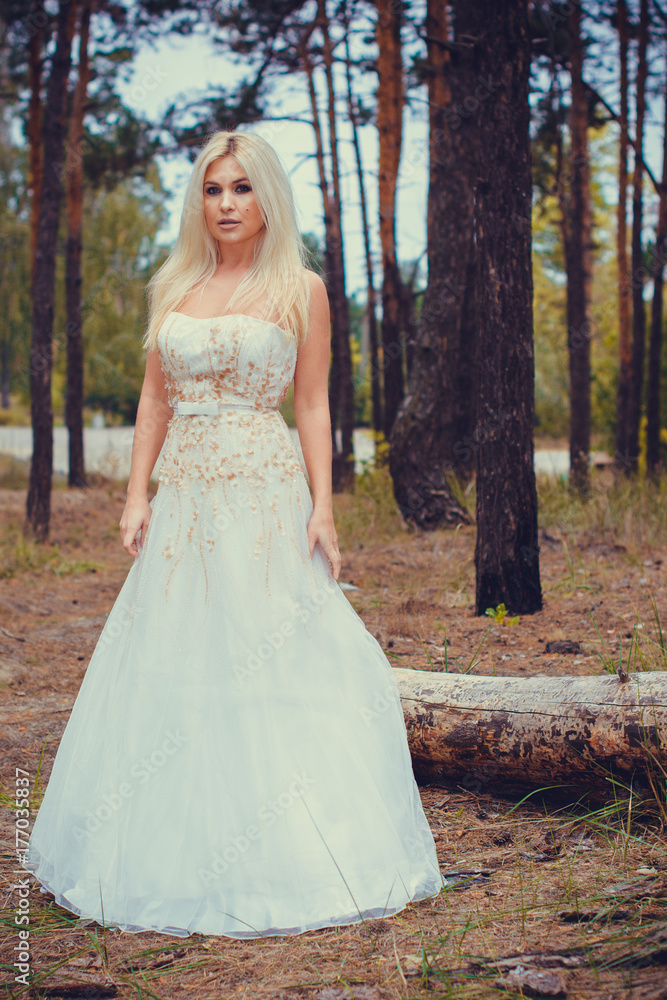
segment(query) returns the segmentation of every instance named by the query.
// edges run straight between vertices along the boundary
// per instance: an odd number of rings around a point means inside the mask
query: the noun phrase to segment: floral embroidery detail
[[[214,414],[174,414],[169,422],[158,478],[163,501],[171,507],[175,536],[168,535],[161,554],[169,563],[166,587],[180,564],[192,568],[192,555],[201,565],[207,594],[210,565],[205,556],[219,550],[218,558],[225,558],[227,529],[245,546],[246,557],[261,562],[260,578],[271,593],[277,573],[284,572],[285,560],[295,559],[313,573],[307,542],[306,525],[312,506],[305,473],[288,427],[276,408],[284,399],[294,374],[297,345],[276,325],[249,317],[231,316],[204,321],[171,313],[158,335],[158,347],[170,404],[180,401],[219,401],[237,406]],[[272,543],[281,535],[280,549]]]
[[[294,374],[296,359],[296,344],[282,329],[271,323],[247,316],[228,316],[211,319],[208,323],[172,313],[159,334],[158,344],[170,405],[179,400],[195,401],[214,400],[257,407],[256,412],[248,409],[231,409],[215,415],[174,415],[170,420],[158,482],[176,484],[185,489],[204,489],[224,480],[254,492],[265,490],[268,483],[303,476],[303,469],[286,425],[276,408],[284,399]]]
[[[178,399],[191,401],[214,400],[243,402],[261,408],[276,408],[283,402],[294,374],[296,362],[296,342],[277,325],[253,317],[234,315],[198,320],[173,312],[159,332],[158,347],[170,405]]]

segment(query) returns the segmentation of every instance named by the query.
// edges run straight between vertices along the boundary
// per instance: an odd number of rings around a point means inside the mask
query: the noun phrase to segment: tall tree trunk
[[[617,0],[617,19],[619,42],[620,85],[619,147],[617,226],[617,258],[619,301],[618,307],[619,327],[619,362],[616,433],[616,463],[620,468],[628,451],[628,405],[631,375],[630,287],[627,250],[628,123],[628,48],[629,30],[626,0]]]
[[[469,470],[474,464],[477,445],[472,425],[475,378],[470,360],[476,337],[477,322],[468,322],[474,290],[473,228],[473,180],[476,175],[475,152],[477,125],[474,115],[462,119],[455,111],[478,85],[466,36],[475,31],[477,23],[470,4],[460,0],[456,6],[456,33],[454,44],[450,42],[447,8],[436,0],[429,0],[427,13],[430,173],[428,204],[428,279],[414,348],[408,390],[395,421],[390,444],[390,466],[396,499],[405,519],[426,530],[467,520],[467,516],[452,495],[447,482],[447,472]]]
[[[314,80],[314,68],[309,49],[310,28],[301,40],[299,52],[307,80],[312,120],[316,142],[316,157],[320,187],[322,196],[325,231],[325,269],[332,314],[331,364],[329,388],[329,404],[331,416],[332,442],[332,476],[334,490],[339,490],[349,483],[354,474],[353,466],[337,448],[336,430],[340,408],[342,367],[339,338],[336,325],[336,304],[340,299],[342,285],[344,295],[344,273],[342,269],[342,242],[340,236],[340,218],[336,219],[332,204],[331,185],[326,173],[324,145]]]
[[[84,464],[83,421],[83,351],[81,300],[82,275],[81,270],[83,186],[83,159],[82,152],[84,108],[89,76],[88,41],[93,0],[82,0],[79,34],[79,56],[78,75],[73,97],[68,140],[67,189],[66,300],[67,358],[67,383],[65,407],[65,417],[69,438],[69,486],[84,487],[86,483]]]
[[[477,481],[476,614],[483,615],[488,607],[504,603],[513,613],[531,613],[542,609],[537,528],[537,500],[533,459],[534,381],[531,249],[530,225],[513,225],[514,219],[530,220],[532,183],[530,165],[528,88],[530,65],[528,0],[479,0],[474,6],[477,24],[473,33],[477,70],[481,79],[496,81],[495,93],[478,117],[479,144],[475,220],[479,309],[479,365]]]
[[[591,347],[589,310],[591,263],[590,257],[591,239],[591,214],[588,145],[587,141],[588,109],[587,95],[583,81],[584,46],[581,35],[581,7],[575,4],[570,9],[567,21],[570,57],[571,80],[570,147],[570,210],[569,243],[567,250],[567,319],[570,383],[570,484],[579,493],[586,496],[589,487],[590,414],[591,410],[590,389],[590,353]]]
[[[659,203],[659,212],[655,243],[654,286],[651,315],[647,396],[647,470],[651,476],[656,476],[660,469],[660,448],[661,402],[660,396],[663,310],[664,258],[667,238],[667,72],[665,78],[665,93],[663,115],[663,158],[662,181]]]
[[[359,189],[367,283],[367,298],[366,315],[371,385],[372,423],[375,433],[383,430],[381,394],[380,364],[379,366],[376,308],[376,296],[374,283],[366,193],[363,164],[358,132],[358,117],[356,101],[352,89],[351,59],[349,43],[349,20],[346,24],[346,71],[348,115],[351,125]],[[362,350],[362,361],[365,354]]]
[[[57,18],[57,41],[49,78],[43,128],[43,163],[47,165],[42,183],[32,295],[32,339],[30,365],[31,411],[33,434],[33,449],[26,512],[26,530],[31,530],[39,541],[48,539],[53,455],[53,420],[51,388],[56,249],[62,186],[61,180],[64,155],[66,95],[76,8],[75,0],[60,0]]]
[[[31,191],[30,216],[31,248],[31,261],[34,275],[42,180],[43,124],[41,89],[42,81],[43,20],[44,20],[43,0],[32,0],[30,21],[32,29],[28,47],[30,96],[28,111],[28,133],[29,147],[28,186]]]
[[[337,127],[333,73],[333,55],[325,0],[318,0],[318,21],[323,40],[322,50],[328,96],[327,109],[329,132],[332,183],[329,204],[331,213],[328,230],[331,234],[331,245],[333,273],[330,285],[332,313],[332,335],[336,345],[336,357],[338,368],[338,412],[341,434],[341,451],[335,450],[333,464],[334,485],[339,489],[352,485],[354,481],[353,433],[354,427],[354,391],[350,343],[350,325],[345,283],[344,251],[341,218],[341,207]]]
[[[404,92],[401,38],[402,8],[396,4],[388,6],[382,0],[377,0],[376,38],[378,49],[377,123],[379,139],[378,191],[383,274],[382,299],[382,332],[384,387],[384,434],[389,439],[398,410],[404,395],[402,317],[404,310],[402,284],[396,257],[395,233],[396,188],[401,153]]]
[[[636,472],[639,458],[639,432],[641,413],[644,367],[646,318],[643,299],[644,279],[642,244],[641,240],[643,221],[643,145],[645,109],[645,89],[647,73],[648,21],[648,0],[640,0],[640,14],[638,38],[638,63],[636,85],[636,132],[633,187],[632,268],[632,288],[633,310],[631,376],[628,404],[628,425],[627,452],[624,458],[624,467],[628,473]]]

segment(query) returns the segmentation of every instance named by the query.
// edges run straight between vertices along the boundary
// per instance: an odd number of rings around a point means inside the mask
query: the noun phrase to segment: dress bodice
[[[178,401],[214,401],[249,404],[258,408],[276,408],[283,402],[294,373],[296,361],[296,342],[282,328],[268,321],[242,314],[236,314],[200,319],[171,311],[158,333],[158,347],[170,405]]]
[[[200,319],[172,311],[158,333],[158,348],[170,405],[176,409],[169,422],[159,474],[161,485],[172,484],[183,490],[205,490],[213,486],[242,480],[250,494],[278,488],[277,483],[304,477],[299,456],[284,420],[277,408],[283,401],[294,374],[297,350],[295,341],[280,327],[268,321],[240,314]],[[222,403],[214,412],[182,414],[176,403]]]

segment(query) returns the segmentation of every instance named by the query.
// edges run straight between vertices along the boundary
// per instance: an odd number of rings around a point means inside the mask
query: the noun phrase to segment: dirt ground
[[[67,997],[242,998],[391,1000],[395,998],[565,996],[578,1000],[658,1000],[667,997],[667,848],[657,804],[619,795],[617,803],[570,802],[489,785],[471,792],[461,778],[420,789],[448,887],[435,898],[412,904],[394,917],[289,937],[245,941],[197,935],[185,939],[150,933],[134,935],[80,923],[32,885],[29,896],[31,988],[15,983],[12,965],[18,943],[15,834],[11,806],[16,768],[30,773],[33,808],[46,784],[56,748],[102,626],[132,562],[117,540],[125,490],[108,484],[85,491],[54,492],[51,544],[45,551],[21,540],[25,490],[0,490],[0,704],[1,780],[5,806],[0,829],[2,922],[0,983],[6,997]],[[542,530],[540,558],[545,610],[510,625],[472,615],[474,528],[466,527],[419,536],[409,531],[347,530],[355,500],[336,498],[344,564],[341,579],[357,586],[346,594],[395,665],[502,675],[596,674],[606,670],[598,655],[624,659],[635,649],[635,667],[663,668],[655,610],[667,625],[666,553],[648,545],[626,546],[609,537],[587,537],[575,548],[562,537]],[[546,643],[567,638],[580,643],[580,652],[569,656],[546,653]]]

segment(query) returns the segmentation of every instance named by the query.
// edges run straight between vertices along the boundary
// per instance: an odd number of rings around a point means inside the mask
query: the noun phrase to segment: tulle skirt
[[[212,476],[209,458],[184,448],[183,441],[203,418],[181,418],[172,427],[145,545],[130,570],[96,646],[64,734],[31,836],[25,865],[62,906],[79,915],[131,932],[151,930],[182,936],[195,932],[240,938],[292,934],[391,914],[443,888],[435,847],[413,775],[401,705],[390,664],[331,575],[328,562],[318,545],[311,560],[305,531],[312,506],[307,484],[282,419],[271,413],[274,431],[253,444],[252,468],[264,470],[256,481],[240,467],[238,455],[248,440],[239,415],[225,436],[227,454],[216,456],[227,475]],[[272,453],[291,454],[292,466],[269,461]],[[173,464],[179,453],[189,460]]]

